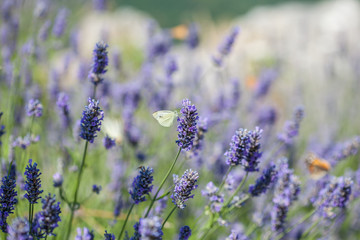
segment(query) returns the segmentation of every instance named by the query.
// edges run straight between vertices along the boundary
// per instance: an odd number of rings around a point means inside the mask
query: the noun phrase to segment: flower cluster
[[[299,133],[300,124],[304,116],[304,111],[302,107],[298,107],[295,111],[293,120],[292,121],[288,121],[286,122],[282,133],[281,132],[278,136],[279,141],[287,145],[291,145],[292,144],[294,139]]]
[[[8,240],[31,240],[33,239],[31,235],[29,234],[30,230],[29,222],[24,218],[16,218],[9,227],[8,230]]]
[[[75,240],[94,240],[94,235],[93,231],[90,231],[89,229],[85,227],[84,229],[83,227],[83,231],[81,228],[77,228],[77,237],[76,235]]]
[[[33,116],[37,117],[41,117],[43,113],[43,107],[39,100],[37,99],[30,99],[27,105],[26,111],[27,109],[27,114],[29,117]]]
[[[61,212],[60,206],[60,202],[56,202],[55,195],[51,197],[51,193],[43,198],[42,199],[42,211],[40,211],[37,215],[36,213],[37,221],[43,234],[47,236],[56,236],[53,232],[56,227],[58,227],[58,224],[61,220],[60,216],[59,216]]]
[[[162,219],[157,216],[153,216],[155,217],[145,218],[141,218],[139,222],[139,233],[141,236],[140,240],[162,240],[163,233],[162,230]]]
[[[180,111],[181,115],[177,119],[178,125],[177,129],[178,133],[178,140],[175,142],[179,145],[178,146],[187,151],[188,151],[192,148],[193,144],[197,131],[197,123],[199,118],[198,115],[196,107],[188,99],[184,99],[182,102],[182,108]]]
[[[225,153],[226,159],[226,164],[233,166],[240,165],[244,167],[245,171],[250,172],[259,171],[258,167],[259,161],[258,161],[262,154],[260,151],[261,146],[260,142],[262,135],[262,130],[257,127],[254,131],[249,131],[245,129],[240,128],[235,134],[232,138],[230,145],[230,149]]]
[[[271,185],[272,183],[276,182],[277,178],[277,171],[275,168],[277,167],[273,164],[271,164],[268,168],[264,170],[262,175],[256,181],[254,185],[250,185],[249,188],[248,192],[254,197],[259,196],[263,193],[267,193],[266,192]]]
[[[99,106],[99,102],[94,99],[88,98],[89,106],[85,106],[85,110],[83,111],[83,115],[81,119],[81,128],[80,137],[92,143],[97,136],[96,134],[99,130],[100,132],[101,122],[104,118],[104,114],[102,110],[101,110]]]
[[[40,177],[41,173],[39,169],[37,168],[37,164],[36,162],[32,163],[32,158],[31,160],[30,158],[29,163],[26,167],[25,176],[26,176],[25,189],[27,193],[23,196],[28,200],[30,204],[34,204],[37,203],[37,200],[40,199],[40,195],[43,191],[44,190],[40,190],[41,186],[41,181]]]
[[[171,194],[172,201],[178,208],[183,209],[186,207],[185,202],[191,198],[195,195],[191,195],[192,191],[196,189],[198,185],[196,185],[199,176],[197,171],[194,171],[190,169],[189,169],[187,170],[186,170],[182,177],[179,179],[178,175],[174,175],[174,183],[175,185],[174,190],[172,196]]]
[[[213,56],[213,62],[218,66],[222,66],[224,57],[225,57],[230,54],[236,39],[240,31],[238,27],[234,27],[231,31],[230,33],[223,41],[219,46],[218,49],[218,56]]]
[[[93,51],[93,63],[91,71],[88,76],[95,86],[103,81],[103,76],[107,71],[106,67],[108,66],[108,52],[107,50],[108,46],[106,43],[102,42],[97,42]]]
[[[106,230],[104,234],[105,240],[115,240],[115,238],[114,234],[108,233]]]
[[[7,219],[10,214],[12,214],[14,209],[15,209],[15,205],[17,202],[17,192],[15,189],[16,186],[15,179],[8,177],[10,176],[6,176],[2,178],[2,184],[0,190],[0,227],[3,232],[7,232]]]
[[[22,137],[18,136],[12,144],[13,147],[19,147],[25,150],[28,147],[33,143],[39,142],[40,138],[41,137],[27,134],[26,136]]]
[[[179,240],[188,240],[192,233],[190,227],[188,226],[184,226],[180,228],[179,236]]]
[[[113,139],[107,135],[106,135],[103,140],[103,144],[104,146],[107,150],[110,149],[116,145],[115,139]]]
[[[209,199],[210,203],[210,211],[214,213],[220,211],[223,205],[224,199],[224,198],[223,194],[218,194],[218,190],[220,190],[212,183],[214,182],[209,182],[206,186],[205,190],[203,190],[201,191],[202,195],[207,197]]]
[[[132,184],[132,188],[129,192],[135,204],[146,201],[146,199],[145,195],[151,192],[153,187],[152,182],[153,182],[153,178],[152,173],[153,173],[153,169],[148,167],[148,168],[141,166],[139,169],[139,173],[134,179]]]

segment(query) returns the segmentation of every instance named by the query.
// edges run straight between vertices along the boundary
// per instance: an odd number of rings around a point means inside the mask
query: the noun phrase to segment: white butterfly
[[[174,120],[178,115],[177,111],[167,110],[162,110],[155,112],[152,114],[155,119],[156,119],[161,126],[168,127],[172,126]]]

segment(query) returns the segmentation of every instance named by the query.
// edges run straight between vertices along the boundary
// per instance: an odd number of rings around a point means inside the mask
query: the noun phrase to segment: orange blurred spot
[[[188,33],[188,29],[186,25],[182,24],[177,26],[176,26],[171,29],[171,33],[173,37],[173,38],[181,40],[183,40],[187,37]]]
[[[251,75],[252,76],[248,76],[246,79],[245,84],[248,89],[254,90],[256,88],[257,84],[257,78],[255,76]]]

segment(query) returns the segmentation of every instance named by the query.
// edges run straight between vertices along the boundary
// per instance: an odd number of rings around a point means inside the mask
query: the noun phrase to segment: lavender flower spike
[[[6,233],[7,232],[7,228],[8,226],[6,221],[8,216],[13,213],[14,208],[15,210],[15,205],[17,202],[17,198],[16,200],[17,193],[15,189],[16,186],[15,179],[12,178],[8,176],[6,176],[2,178],[2,184],[0,190],[0,227],[2,231]]]
[[[67,20],[69,13],[67,9],[66,8],[62,8],[58,13],[55,19],[52,32],[55,37],[60,38],[64,33],[66,29],[67,25]]]
[[[195,195],[191,195],[192,191],[196,189],[199,186],[196,183],[199,176],[197,171],[194,171],[190,169],[187,169],[181,178],[174,174],[174,183],[175,185],[173,194],[171,195],[172,201],[178,208],[183,209],[186,207],[185,202],[191,198]]]
[[[179,240],[188,240],[192,233],[190,227],[188,226],[184,226],[180,228],[179,236]]]
[[[153,181],[153,175],[152,177],[153,169],[151,168],[146,168],[142,166],[139,169],[139,174],[138,176],[134,178],[134,180],[132,184],[132,188],[129,192],[135,204],[146,201],[146,197],[144,196],[152,191],[153,185],[151,185]]]
[[[106,230],[104,235],[105,239],[106,240],[115,240],[115,238],[114,234],[109,233],[108,234]]]
[[[89,101],[89,105],[85,107],[81,121],[81,128],[80,137],[92,143],[97,135],[96,134],[99,130],[100,132],[101,122],[104,118],[104,114],[103,112],[100,108],[99,106],[99,102],[94,99],[89,98],[88,101]]]
[[[103,81],[103,76],[107,71],[106,67],[108,66],[108,52],[107,50],[108,46],[106,43],[102,42],[98,42],[97,44],[96,42],[95,48],[93,51],[93,63],[91,71],[88,76],[95,86]]]
[[[61,220],[59,214],[60,216],[61,211],[60,206],[60,202],[56,202],[55,195],[51,197],[51,193],[43,198],[42,199],[42,211],[37,214],[37,216],[41,231],[48,236],[56,236],[53,232],[56,227],[58,227],[58,222],[62,221]]]
[[[160,217],[154,216],[155,217],[147,218],[141,218],[139,222],[139,232],[141,236],[140,240],[162,240],[163,233],[161,229],[162,227],[162,221]]]
[[[16,218],[8,229],[8,236],[7,240],[31,240],[33,239],[31,235],[29,233],[30,228],[29,223],[25,218]]]
[[[249,192],[253,197],[260,196],[262,193],[266,193],[267,190],[272,183],[276,182],[277,178],[277,170],[274,168],[277,167],[273,164],[268,167],[268,168],[264,170],[262,176],[255,181],[257,182],[253,185],[250,185],[249,188]]]
[[[76,235],[75,240],[94,240],[94,234],[92,230],[91,232],[88,228],[84,227],[86,228],[83,228],[83,231],[81,228],[77,228],[77,237]]]
[[[25,189],[27,193],[23,196],[28,200],[30,204],[34,204],[37,203],[37,200],[40,199],[40,195],[43,191],[44,190],[40,190],[41,186],[41,181],[40,177],[41,173],[39,169],[37,168],[37,164],[36,162],[32,163],[32,158],[31,160],[30,158],[29,163],[26,167],[25,176],[26,176]]]
[[[218,52],[224,56],[228,55],[230,53],[235,41],[240,29],[237,26],[233,28],[230,33],[224,40],[220,45],[218,50],[220,51]]]
[[[43,110],[43,106],[42,105],[38,99],[30,99],[27,106],[26,111],[27,109],[27,114],[29,117],[33,116],[37,117],[41,117],[42,115]]]
[[[178,140],[175,142],[179,145],[178,146],[187,151],[188,151],[192,148],[193,144],[197,131],[197,123],[199,119],[196,107],[190,103],[192,102],[185,98],[182,102],[183,107],[180,111],[181,115],[177,118],[178,126],[177,128],[178,132]]]

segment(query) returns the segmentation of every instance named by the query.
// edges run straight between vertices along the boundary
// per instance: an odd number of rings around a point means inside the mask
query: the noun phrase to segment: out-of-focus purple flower
[[[244,167],[245,171],[250,172],[258,171],[258,167],[259,161],[258,161],[262,154],[260,151],[261,146],[260,142],[262,135],[262,129],[256,127],[254,131],[249,131],[246,129],[239,129],[232,138],[232,140],[230,143],[230,148],[225,154],[227,160],[226,161],[227,164],[232,166],[241,165]]]
[[[83,61],[82,60],[79,64],[77,72],[77,77],[81,83],[82,82],[83,82],[87,79],[89,71],[88,69],[90,68],[88,66],[89,64]]]
[[[335,209],[338,208],[345,208],[349,200],[352,190],[353,181],[349,178],[339,177],[340,178],[333,177],[319,192],[317,197],[313,200],[313,204],[319,214],[326,218],[333,218],[336,216]]]
[[[254,94],[256,98],[261,98],[267,95],[271,86],[274,81],[278,76],[278,72],[274,69],[267,69],[263,71],[262,71],[259,77],[258,84],[255,90],[255,92]]]
[[[107,0],[93,0],[93,8],[98,11],[103,11],[107,10]]]
[[[94,240],[94,234],[92,230],[91,232],[88,228],[84,227],[83,230],[81,228],[77,228],[77,237],[76,235],[75,240]]]
[[[63,176],[59,173],[58,172],[54,174],[53,177],[53,185],[55,188],[60,187],[62,186],[63,182]]]
[[[119,216],[124,204],[123,205],[122,195],[120,194],[119,193],[115,200],[115,204],[114,211],[113,213],[115,218],[117,218]]]
[[[193,144],[197,131],[197,123],[199,119],[196,107],[187,99],[182,100],[182,108],[180,111],[181,115],[177,119],[178,125],[177,129],[178,133],[178,140],[176,141],[177,145],[186,151],[188,151],[192,148]]]
[[[287,145],[291,145],[292,144],[294,139],[299,133],[300,124],[303,118],[304,114],[304,110],[302,107],[298,107],[295,111],[294,115],[294,119],[292,121],[288,121],[286,122],[282,133],[281,132],[278,136],[279,141]]]
[[[5,128],[5,126],[4,125],[0,125],[0,147],[2,144],[1,137],[6,133]],[[0,122],[1,124],[1,120],[3,113],[4,112],[0,112]]]
[[[16,218],[8,228],[8,235],[7,240],[31,240],[33,239],[31,235],[29,234],[30,230],[29,221],[24,218]]]
[[[43,107],[39,100],[37,99],[30,99],[27,105],[26,111],[27,109],[27,115],[31,117],[31,116],[40,117],[42,116],[43,111]]]
[[[275,187],[275,192],[273,200],[274,205],[271,213],[272,223],[272,227],[273,231],[280,232],[284,231],[285,227],[285,223],[288,211],[290,206],[297,198],[300,191],[300,183],[298,178],[293,174],[293,170],[289,169],[288,166],[287,159],[280,159],[277,165],[278,177],[278,181]]]
[[[26,176],[25,189],[27,193],[23,196],[28,200],[30,204],[34,204],[38,202],[36,201],[41,198],[40,195],[43,191],[44,190],[40,190],[41,186],[41,181],[40,177],[41,173],[39,169],[37,168],[37,164],[36,162],[32,163],[32,158],[31,160],[30,158],[29,163],[26,167],[25,176]]]
[[[200,116],[197,126],[197,132],[194,140],[192,149],[191,150],[187,152],[188,157],[194,160],[196,160],[199,165],[200,165],[202,161],[201,157],[201,153],[203,148],[204,142],[204,136],[208,129],[208,122],[207,118],[201,118]]]
[[[188,226],[184,226],[180,228],[179,235],[179,240],[188,240],[192,233],[190,227]]]
[[[176,72],[178,70],[178,66],[176,60],[173,56],[168,56],[166,59],[165,64],[165,68],[166,76],[167,78],[171,78],[171,77],[175,71]]]
[[[104,235],[105,239],[103,240],[115,240],[115,238],[114,234],[108,233],[106,230]]]
[[[157,204],[154,210],[154,214],[157,216],[161,216],[164,213],[165,207],[166,209],[168,197],[165,197],[161,198],[161,199],[157,201]]]
[[[249,186],[249,192],[253,197],[259,196],[263,193],[265,193],[272,183],[276,182],[277,178],[277,171],[275,168],[277,167],[273,164],[271,164],[268,168],[264,170],[262,175],[257,179],[255,184]]]
[[[99,194],[102,189],[103,188],[99,185],[94,184],[92,187],[92,192],[97,193],[95,194]]]
[[[96,85],[102,82],[103,80],[103,76],[107,71],[106,67],[108,66],[108,52],[107,50],[108,46],[106,43],[102,42],[97,42],[93,51],[93,63],[91,71],[89,75],[90,80]]]
[[[256,123],[257,121],[257,125],[261,126],[272,125],[276,122],[277,118],[277,113],[275,109],[276,108],[270,107],[265,107],[261,109],[260,108],[259,114],[258,112]]]
[[[141,240],[162,240],[163,233],[162,230],[162,219],[157,216],[152,216],[154,217],[145,218],[141,218],[139,222],[139,232],[141,236]]]
[[[40,228],[45,235],[48,236],[55,236],[57,235],[53,233],[54,229],[58,227],[58,222],[62,221],[61,220],[59,216],[61,212],[60,207],[60,202],[56,202],[55,195],[51,197],[51,193],[43,198],[42,199],[42,211],[40,211],[37,215]]]
[[[152,182],[153,182],[153,178],[152,173],[153,173],[153,169],[149,167],[147,168],[146,168],[142,166],[139,168],[139,175],[133,179],[132,188],[129,192],[135,204],[146,201],[146,199],[145,195],[151,192],[153,187]]]
[[[174,190],[172,196],[171,194],[172,201],[178,208],[183,209],[186,207],[185,202],[191,198],[195,195],[191,195],[192,191],[196,189],[198,186],[196,184],[199,176],[197,171],[194,171],[190,169],[189,169],[187,170],[186,170],[182,177],[179,180],[179,176],[174,174],[173,177],[174,183],[175,185]]]
[[[27,135],[22,138],[23,137],[17,137],[13,143],[12,142],[12,147],[20,147],[25,150],[28,147],[33,143],[35,143],[39,141],[41,137],[32,135],[31,136],[28,134]]]
[[[46,41],[48,38],[51,25],[51,20],[46,20],[42,25],[39,30],[38,35],[38,39],[42,42]]]
[[[2,231],[6,233],[8,225],[7,224],[7,219],[10,214],[12,214],[14,209],[15,209],[15,205],[17,202],[17,192],[15,189],[16,185],[15,178],[12,178],[8,176],[6,176],[2,178],[2,184],[0,190],[0,227]]]
[[[64,8],[63,8],[59,10],[57,15],[54,21],[52,32],[55,37],[60,38],[64,33],[66,29],[67,25],[68,17],[69,13],[68,9]]]
[[[225,56],[229,54],[230,53],[236,39],[237,35],[238,35],[240,30],[237,26],[233,28],[230,33],[223,41],[219,46],[218,51],[219,49],[219,53]]]
[[[122,59],[121,52],[117,49],[115,49],[112,54],[112,65],[117,71],[121,71],[122,67]]]
[[[116,145],[115,139],[110,138],[108,135],[106,135],[103,140],[103,144],[104,146],[107,150],[110,149]]]
[[[104,112],[100,109],[99,105],[99,101],[90,98],[88,99],[89,105],[85,106],[85,110],[83,111],[83,115],[81,121],[81,128],[80,137],[92,143],[97,135],[96,134],[99,130],[100,132],[101,122],[104,117]]]
[[[49,6],[50,4],[48,0],[40,0],[36,2],[36,5],[34,11],[34,16],[38,18],[45,18],[47,15],[49,11]]]
[[[220,211],[223,205],[224,199],[224,198],[223,194],[217,194],[217,193],[219,189],[212,183],[214,182],[209,182],[206,186],[205,190],[203,190],[201,191],[203,196],[205,196],[209,199],[210,205],[210,209],[212,213],[216,213]]]
[[[232,229],[231,234],[224,240],[249,240],[249,239],[244,233],[233,230]]]
[[[334,152],[330,158],[331,158],[331,162],[335,164],[342,160],[343,160],[351,156],[353,156],[357,154],[360,147],[360,136],[359,136],[354,137],[354,138],[339,144],[336,145],[334,149]]]
[[[164,56],[170,49],[172,45],[172,41],[170,33],[167,31],[163,31],[159,33],[152,36],[149,41],[147,50],[148,52],[148,60],[151,61],[160,56]]]
[[[60,112],[60,115],[62,119],[62,123],[65,129],[66,128],[70,126],[71,126],[71,120],[69,102],[69,97],[66,93],[62,92],[58,95],[58,96],[56,104]]]
[[[134,229],[134,233],[133,237],[130,238],[130,240],[141,240],[141,234],[139,232],[139,227],[140,225],[138,221],[137,223],[135,223],[133,227]]]
[[[188,27],[188,34],[186,40],[185,40],[187,44],[190,49],[195,49],[199,44],[199,32],[198,27],[196,23],[190,23]]]

